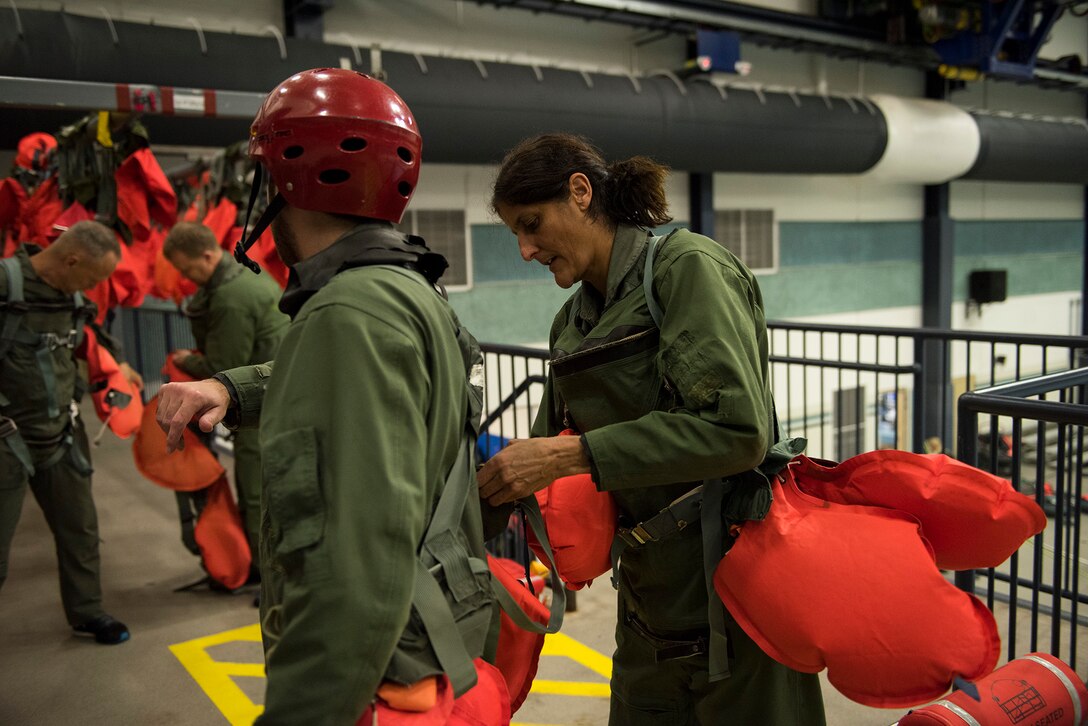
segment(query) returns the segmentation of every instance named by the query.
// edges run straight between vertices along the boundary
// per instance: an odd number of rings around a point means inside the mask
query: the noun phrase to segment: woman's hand
[[[490,505],[496,506],[528,496],[544,488],[560,477],[590,472],[590,463],[578,436],[556,436],[527,439],[514,439],[502,450],[486,462],[477,473],[480,497],[487,500]]]

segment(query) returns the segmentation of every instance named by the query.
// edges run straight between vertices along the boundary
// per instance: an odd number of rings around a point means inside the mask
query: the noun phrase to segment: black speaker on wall
[[[968,298],[978,304],[997,302],[1001,302],[1007,299],[1007,270],[974,270],[969,273]]]

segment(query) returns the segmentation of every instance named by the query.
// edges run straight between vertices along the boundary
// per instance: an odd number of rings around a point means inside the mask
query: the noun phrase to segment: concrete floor
[[[143,479],[133,467],[129,444],[107,434],[93,453],[96,470],[94,482],[102,538],[103,582],[106,610],[131,627],[132,641],[109,648],[72,635],[60,609],[51,536],[34,499],[28,494],[14,544],[8,580],[0,594],[0,724],[13,726],[96,725],[250,724],[263,700],[263,672],[252,590],[232,596],[201,589],[177,593],[172,591],[201,577],[198,561],[181,546],[174,494]],[[606,579],[579,593],[576,612],[568,613],[562,635],[549,638],[532,694],[513,720],[521,726],[594,726],[607,723],[607,675],[613,640],[615,596]],[[832,726],[882,726],[894,723],[903,712],[866,708],[844,698],[823,680],[827,719]]]

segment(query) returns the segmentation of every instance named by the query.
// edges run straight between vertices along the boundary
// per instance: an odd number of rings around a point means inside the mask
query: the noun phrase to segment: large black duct
[[[693,78],[683,82],[670,74],[630,77],[447,58],[426,57],[383,51],[380,58],[387,81],[412,108],[424,136],[424,160],[440,163],[489,164],[500,160],[505,150],[524,137],[550,129],[586,134],[612,159],[643,153],[682,171],[799,174],[862,173],[874,165],[884,153],[888,131],[881,111],[862,99],[721,88]],[[58,12],[19,10],[19,23],[0,23],[0,76],[245,91],[263,94],[292,73],[308,68],[341,65],[342,58],[355,59],[357,48],[288,38],[283,59],[278,37],[209,32],[107,20]],[[971,171],[971,179],[1016,179],[1017,168],[1023,169],[1021,180],[1088,183],[1088,134],[1070,134],[1068,125],[1011,119],[1011,129],[1001,129],[994,139],[982,139],[986,153]],[[248,119],[154,116],[146,120],[154,143],[221,147],[245,137]],[[11,149],[25,132],[55,130],[82,112],[0,108],[0,145]],[[1033,164],[1012,163],[1037,147],[1047,161]],[[1052,161],[1048,150],[1063,147],[1065,152]],[[1005,153],[1004,143],[1016,144],[1016,151]]]

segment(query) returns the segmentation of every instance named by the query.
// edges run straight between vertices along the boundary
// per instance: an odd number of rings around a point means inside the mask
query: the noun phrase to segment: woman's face
[[[572,193],[566,200],[525,204],[500,204],[496,206],[500,217],[516,236],[522,258],[527,261],[535,261],[548,267],[558,286],[566,289],[588,277],[593,281],[594,270],[600,267],[596,259],[598,251],[594,242],[595,225],[587,216],[588,199],[584,194]]]

